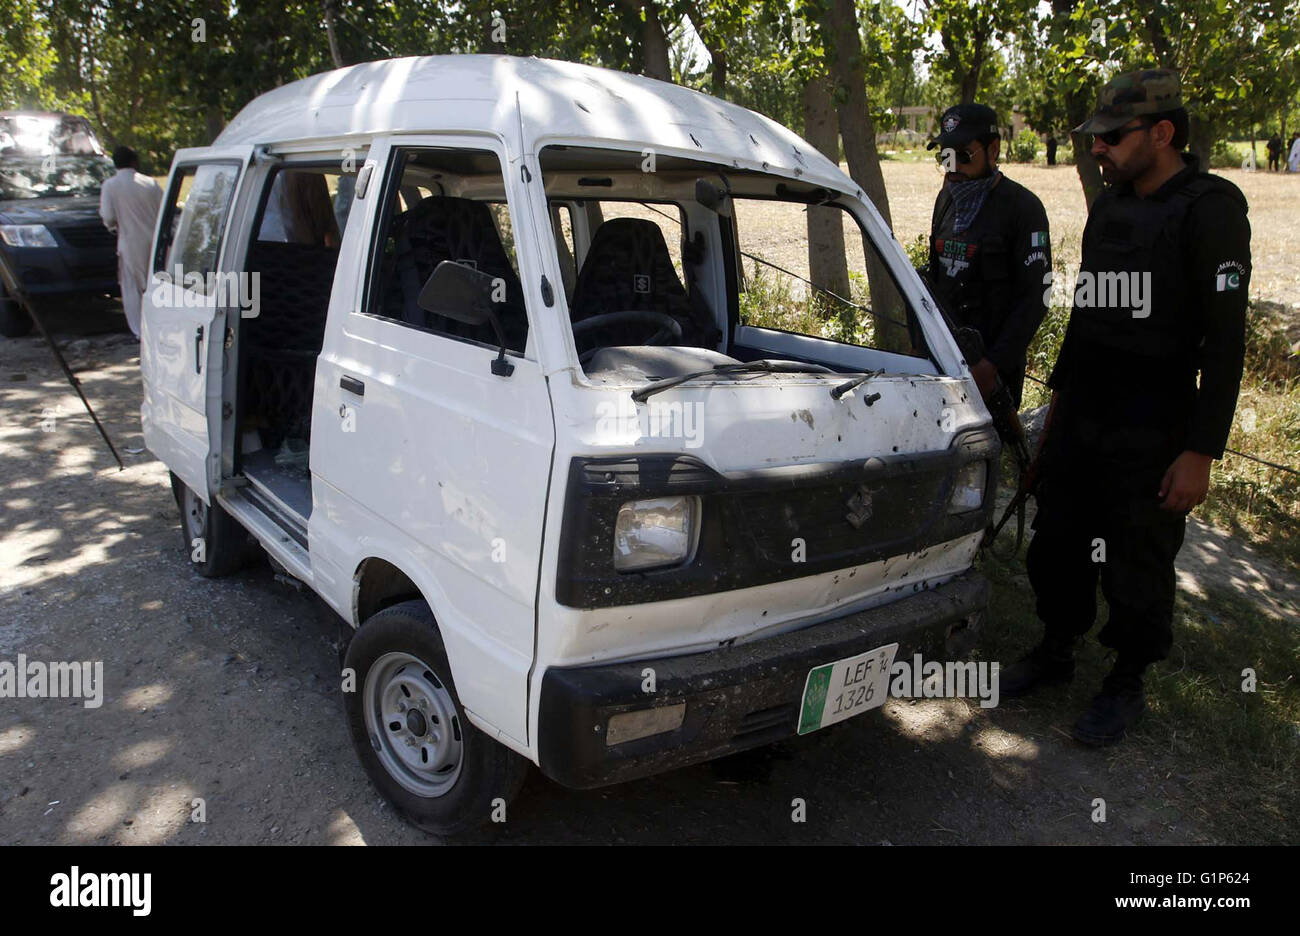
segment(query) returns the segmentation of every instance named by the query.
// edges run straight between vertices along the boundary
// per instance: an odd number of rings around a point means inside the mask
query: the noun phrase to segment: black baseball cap
[[[982,137],[999,134],[997,119],[995,111],[984,105],[971,103],[956,105],[947,109],[940,118],[940,134],[926,145],[928,150],[937,147],[963,148],[973,141]]]

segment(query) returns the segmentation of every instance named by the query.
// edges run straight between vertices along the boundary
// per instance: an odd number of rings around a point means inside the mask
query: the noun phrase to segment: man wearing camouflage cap
[[[974,328],[982,338],[984,358],[968,361],[974,379],[986,401],[1002,383],[1018,406],[1024,379],[1027,349],[1047,310],[1043,278],[1051,269],[1049,228],[1043,204],[1030,190],[1001,174],[997,164],[1001,143],[995,111],[986,106],[972,103],[950,106],[940,117],[940,134],[928,144],[945,168],[945,181],[934,206],[930,238],[929,279],[955,326]]]
[[[1189,132],[1177,74],[1166,69],[1120,74],[1103,88],[1096,114],[1076,130],[1094,137],[1092,148],[1108,187],[1092,205],[1083,235],[1081,269],[1067,332],[1051,379],[1052,401],[1039,458],[1038,509],[1027,565],[1045,632],[1040,646],[1002,673],[1000,689],[1005,697],[1073,678],[1075,642],[1094,625],[1098,577],[1110,611],[1099,641],[1116,652],[1113,668],[1072,734],[1083,743],[1100,746],[1120,741],[1145,710],[1141,676],[1148,665],[1165,657],[1171,648],[1176,556],[1183,542],[1186,515],[1207,496],[1212,461],[1222,456],[1234,415],[1244,356],[1245,317],[1251,264],[1247,203],[1235,185],[1200,170],[1195,158],[1182,152]]]

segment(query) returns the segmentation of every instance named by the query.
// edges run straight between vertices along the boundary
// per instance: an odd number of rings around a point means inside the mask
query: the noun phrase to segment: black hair
[[[1187,110],[1181,107],[1173,110],[1147,115],[1143,118],[1147,126],[1152,127],[1161,121],[1168,120],[1173,125],[1174,131],[1171,141],[1172,148],[1181,151],[1186,147],[1189,137],[1189,118]]]
[[[113,164],[119,169],[130,168],[136,168],[138,165],[138,155],[132,148],[124,145],[114,148],[112,155]]]

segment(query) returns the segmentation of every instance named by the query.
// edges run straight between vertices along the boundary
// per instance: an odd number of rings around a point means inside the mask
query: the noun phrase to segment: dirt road
[[[103,661],[106,690],[102,707],[89,709],[79,700],[0,699],[0,843],[426,843],[434,840],[397,820],[365,779],[348,743],[339,691],[335,619],[314,597],[278,581],[265,564],[219,582],[202,579],[190,569],[163,466],[144,451],[125,455],[128,468],[118,472],[39,338],[0,342],[0,659]],[[1092,686],[1072,688],[1058,718],[1013,701],[989,711],[961,701],[890,702],[883,711],[777,747],[602,791],[568,792],[534,772],[504,822],[467,837],[468,841],[547,842],[1167,843],[1220,841],[1198,818],[1185,795],[1195,774],[1169,757],[1085,752],[1064,737],[1069,715],[1083,708]],[[61,339],[93,402],[120,449],[140,450],[138,351],[124,332],[76,338],[76,322],[62,322]],[[806,803],[806,822],[792,822],[797,798]],[[1094,821],[1097,798],[1105,801],[1106,822]],[[190,821],[199,799],[207,822]]]

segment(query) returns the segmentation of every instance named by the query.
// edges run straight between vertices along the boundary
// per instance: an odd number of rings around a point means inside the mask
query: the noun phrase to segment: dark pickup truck
[[[103,225],[98,213],[100,186],[114,171],[85,119],[65,114],[0,112],[0,335],[16,337],[29,333],[33,322],[25,307],[50,299],[89,296],[102,297],[118,293],[115,237]]]

